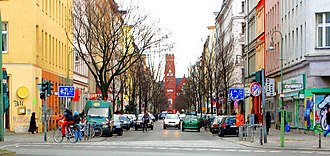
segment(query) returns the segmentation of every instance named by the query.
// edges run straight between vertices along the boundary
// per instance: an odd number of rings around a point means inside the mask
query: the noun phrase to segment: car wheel
[[[128,126],[127,125],[126,130],[130,130],[130,127]]]
[[[137,129],[139,128],[135,127],[135,131],[139,130]]]
[[[154,126],[152,124],[151,129],[152,131],[154,127]]]
[[[178,126],[179,131],[180,130],[180,126]]]
[[[122,136],[123,132],[123,129],[121,129],[121,130],[118,134],[118,136]]]

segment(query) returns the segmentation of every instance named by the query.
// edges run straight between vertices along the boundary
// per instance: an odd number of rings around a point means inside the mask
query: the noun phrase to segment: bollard
[[[319,130],[319,148],[321,148],[321,130]]]
[[[262,132],[263,128],[261,127],[259,128],[260,132],[260,145],[263,145],[263,141]]]

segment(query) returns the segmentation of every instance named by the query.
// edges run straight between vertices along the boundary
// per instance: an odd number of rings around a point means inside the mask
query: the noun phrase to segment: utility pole
[[[0,90],[0,141],[3,142],[4,140],[4,111],[3,94],[3,83],[2,85],[3,80],[2,63],[2,26],[1,11],[0,14],[0,53],[1,51],[0,58],[0,70],[1,68],[0,75],[0,87],[1,85]]]

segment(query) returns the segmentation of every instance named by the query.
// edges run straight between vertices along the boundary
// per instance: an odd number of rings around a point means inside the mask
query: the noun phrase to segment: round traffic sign
[[[259,96],[261,93],[261,85],[259,83],[255,82],[253,82],[250,86],[250,93],[254,96]]]

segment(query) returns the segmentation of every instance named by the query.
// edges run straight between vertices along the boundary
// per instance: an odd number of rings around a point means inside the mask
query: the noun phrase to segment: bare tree
[[[235,67],[234,60],[234,58],[232,54],[233,46],[233,37],[230,36],[228,40],[226,42],[225,39],[225,35],[222,31],[216,38],[215,55],[216,59],[215,60],[215,82],[216,94],[218,95],[222,92],[225,99],[226,99],[226,103],[225,114],[230,114],[231,109],[228,105],[228,96],[229,88],[232,86],[233,82],[233,75]]]
[[[140,11],[138,6],[132,5],[128,6],[126,11],[122,11],[118,10],[118,7],[114,0],[74,0],[73,5],[72,21],[73,23],[73,32],[67,31],[68,36],[73,35],[73,41],[71,41],[75,51],[79,56],[87,65],[93,77],[95,78],[97,87],[101,90],[103,99],[107,99],[109,87],[115,77],[122,74],[128,70],[133,64],[137,62],[146,49],[156,45],[167,38],[167,35],[162,35],[158,27],[157,22],[152,22],[148,19],[148,15]]]

